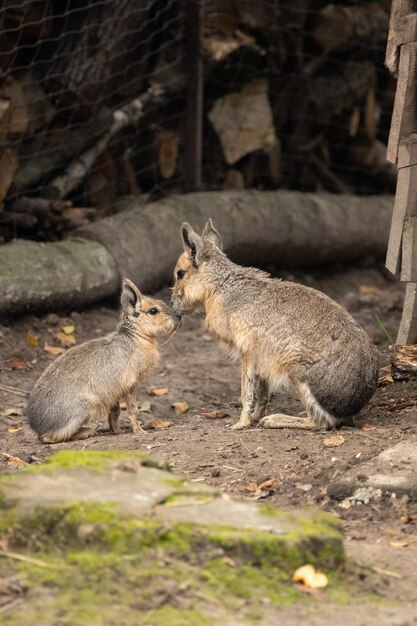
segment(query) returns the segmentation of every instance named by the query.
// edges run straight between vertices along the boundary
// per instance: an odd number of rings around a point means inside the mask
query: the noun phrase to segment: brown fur
[[[160,357],[156,337],[173,331],[181,319],[164,302],[143,296],[134,284],[125,278],[122,289],[120,321],[116,330],[108,335],[83,343],[69,350],[50,365],[37,381],[30,395],[28,403],[29,422],[43,443],[53,443],[77,439],[84,439],[94,434],[98,422],[108,417],[110,432],[119,433],[120,400],[125,399],[132,432],[138,432],[138,412],[134,393],[137,383],[145,378],[155,367]]]
[[[189,313],[202,306],[206,314],[205,325],[220,343],[242,360],[242,411],[240,419],[234,428],[245,428],[258,422],[265,413],[269,392],[284,387],[296,391],[307,412],[308,419],[273,414],[262,419],[260,424],[265,427],[288,427],[311,428],[319,426],[334,427],[339,419],[357,413],[371,396],[376,386],[379,358],[377,351],[364,331],[342,307],[320,292],[298,284],[276,280],[260,270],[235,265],[222,253],[220,237],[209,220],[200,237],[186,222],[181,229],[184,251],[176,264],[172,303],[178,313]]]

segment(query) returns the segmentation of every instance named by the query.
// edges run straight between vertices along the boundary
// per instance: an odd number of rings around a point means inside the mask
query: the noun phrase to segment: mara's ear
[[[206,242],[210,242],[220,249],[222,249],[222,241],[220,235],[214,227],[211,218],[209,218],[202,233],[201,237],[204,243]]]
[[[140,313],[140,309],[142,300],[142,295],[139,289],[128,279],[124,277],[122,285],[121,304],[123,309],[131,313],[136,317],[138,317]]]
[[[196,268],[198,265],[197,258],[198,260],[198,254],[201,250],[203,243],[201,238],[187,222],[184,222],[181,227],[181,235],[183,243],[184,249],[187,253],[189,253],[193,260],[193,264]]]

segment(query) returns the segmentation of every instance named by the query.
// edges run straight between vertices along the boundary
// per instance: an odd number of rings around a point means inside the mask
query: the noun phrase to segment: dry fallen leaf
[[[45,352],[46,352],[54,356],[58,356],[64,353],[65,349],[61,347],[45,344],[43,348]]]
[[[379,296],[383,293],[381,289],[375,286],[369,285],[359,285],[358,290],[359,293],[367,295],[374,295]]]
[[[29,330],[26,334],[25,338],[26,342],[27,345],[31,347],[35,347],[39,346],[39,338],[38,336],[34,334]]]
[[[393,547],[400,548],[408,547],[409,545],[410,544],[406,541],[398,541],[392,540],[394,541],[389,541],[389,545]]]
[[[256,491],[258,488],[258,486],[256,482],[251,482],[253,483],[250,483],[241,489],[241,491],[252,493],[250,492],[256,492]]]
[[[369,424],[365,424],[360,428],[364,431],[369,431],[376,430],[376,426]]]
[[[405,514],[400,517],[401,524],[408,524],[414,520],[414,518],[412,515],[408,514]]]
[[[67,326],[62,326],[61,329],[64,334],[69,335],[73,334],[75,330],[75,326],[73,325],[65,325]]]
[[[13,369],[20,369],[24,370],[31,369],[31,365],[24,359],[19,357],[13,357],[11,358],[6,360],[5,363]]]
[[[202,412],[201,415],[207,418],[212,419],[221,419],[229,416],[230,415],[222,410],[217,410],[219,411],[214,411]]]
[[[377,382],[378,386],[384,386],[388,384],[390,384],[394,382],[391,374],[391,366],[389,365],[381,368],[380,368]]]
[[[155,418],[149,425],[148,428],[152,428],[157,429],[166,428],[172,425],[172,422],[163,420],[159,418]]]
[[[378,380],[377,382],[378,386],[382,386],[393,383],[394,382],[392,376],[391,367],[392,366],[388,365],[381,368],[380,368],[378,376]]]
[[[70,347],[76,344],[76,340],[74,335],[70,334],[65,334],[65,333],[61,331],[56,334],[56,338],[58,339],[62,346],[66,347]]]
[[[255,481],[248,484],[240,489],[241,492],[249,493],[254,495],[254,499],[261,499],[265,498],[274,493],[274,487],[278,481],[274,478],[265,481],[258,485]]]
[[[378,386],[384,386],[390,384],[394,382],[393,377],[389,374],[379,378],[377,382]]]
[[[169,388],[157,388],[155,389],[150,389],[148,392],[149,395],[154,396],[162,396],[168,394],[169,390]]]
[[[139,410],[142,412],[151,412],[151,402],[147,400],[145,401],[141,401],[140,403]]]
[[[186,402],[182,402],[178,401],[171,404],[171,407],[174,408],[176,414],[178,415],[187,412],[189,408],[189,406]]]
[[[328,580],[327,576],[323,573],[316,570],[314,566],[310,564],[306,564],[298,568],[293,574],[292,579],[295,582],[300,582],[310,589],[314,589],[326,587],[328,584]]]
[[[8,432],[10,433],[14,433],[19,431],[22,430],[23,427],[21,425],[20,427],[10,428],[8,428]]]
[[[332,436],[325,438],[323,442],[325,447],[336,447],[341,446],[344,442],[344,437],[341,435],[332,435]]]
[[[270,489],[274,486],[277,481],[275,478],[273,478],[271,479],[265,480],[265,481],[261,483],[258,487],[260,490],[265,490]]]
[[[287,452],[297,450],[298,448],[298,446],[296,445],[291,445],[286,447],[285,446],[284,451],[286,451]]]

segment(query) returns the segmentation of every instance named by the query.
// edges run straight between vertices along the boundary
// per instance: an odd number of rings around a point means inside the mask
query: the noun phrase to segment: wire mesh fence
[[[136,193],[140,202],[160,194],[184,191],[187,164],[198,152],[190,153],[190,116],[202,115],[201,184],[202,189],[285,188],[313,191],[368,193],[393,192],[397,171],[385,161],[385,151],[396,84],[383,65],[389,17],[390,2],[336,2],[297,0],[155,0],[4,0],[0,12],[0,203],[0,235],[4,241],[12,237],[57,238],[70,229],[122,208],[121,196]],[[199,26],[186,18],[193,5],[202,5],[202,37],[194,54],[188,43]],[[189,99],[199,82],[190,69],[195,68],[195,53],[202,61],[204,96],[200,112],[195,110],[197,99]]]

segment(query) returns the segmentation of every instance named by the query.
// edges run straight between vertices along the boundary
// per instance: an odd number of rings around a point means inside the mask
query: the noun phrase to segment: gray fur
[[[42,441],[50,443],[89,436],[95,431],[90,427],[91,423],[108,417],[112,432],[120,432],[118,428],[119,401],[123,398],[129,403],[128,412],[133,431],[137,430],[137,412],[133,394],[137,382],[149,374],[157,363],[159,355],[155,337],[173,331],[180,318],[163,302],[142,296],[133,283],[124,279],[121,300],[122,306],[120,320],[116,330],[104,336],[73,347],[49,365],[37,381],[29,397],[28,414],[30,425]],[[153,317],[147,312],[153,307],[158,307],[159,313]]]
[[[266,381],[268,390],[273,391],[283,385],[289,385],[295,389],[306,409],[313,426],[334,427],[337,418],[354,415],[368,402],[376,387],[379,365],[379,354],[366,333],[346,310],[321,292],[295,283],[280,281],[257,269],[241,267],[231,262],[216,243],[217,234],[210,220],[199,238],[189,225],[183,225],[182,233],[185,252],[176,265],[187,272],[182,280],[177,279],[173,292],[172,303],[176,312],[189,312],[204,304],[206,311],[206,326],[222,344],[241,357],[246,374],[242,378],[242,415],[237,427],[246,427],[258,420],[265,411],[265,392],[259,393],[260,381]],[[267,427],[289,426],[281,414],[264,418],[261,423]],[[194,244],[193,256],[198,259],[197,267],[190,267],[187,259],[191,254],[188,244],[191,240]],[[255,398],[262,395],[262,405]]]

